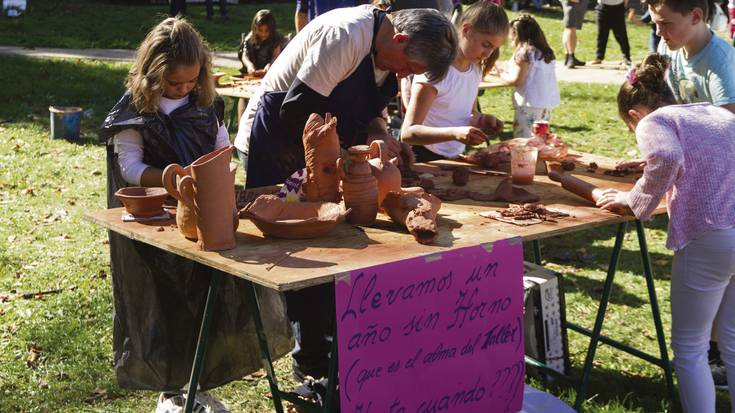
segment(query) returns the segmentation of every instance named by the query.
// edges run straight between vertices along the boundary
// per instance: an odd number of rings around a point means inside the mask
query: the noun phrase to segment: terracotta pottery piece
[[[376,178],[378,187],[378,205],[381,205],[384,198],[389,191],[399,191],[401,188],[401,173],[398,167],[399,159],[396,157],[392,159],[388,160],[384,154],[385,144],[383,140],[376,140],[370,143],[371,157],[369,161],[373,176]]]
[[[600,189],[594,185],[573,176],[564,174],[563,166],[558,162],[547,162],[548,177],[552,180],[561,183],[563,188],[591,202],[596,203],[600,196]]]
[[[135,217],[151,217],[163,213],[163,204],[168,195],[164,188],[156,187],[124,187],[116,191],[115,195],[125,207],[126,211]]]
[[[303,142],[305,153],[305,162],[307,171],[306,180],[302,185],[302,189],[307,201],[314,202],[318,201],[333,202],[340,202],[339,186],[340,177],[337,171],[336,162],[340,155],[340,146],[336,128],[338,119],[327,112],[324,119],[318,114],[312,113],[306,123],[303,135]]]
[[[470,172],[468,168],[464,167],[458,167],[453,170],[452,177],[454,185],[461,186],[465,186],[469,182],[470,176]]]
[[[197,222],[195,213],[186,202],[185,199],[194,200],[194,190],[190,167],[184,168],[177,164],[171,164],[164,169],[162,180],[164,187],[170,195],[177,199],[176,218],[177,227],[184,237],[193,241],[197,241]],[[186,177],[190,179],[183,179]]]
[[[349,210],[345,211],[340,204],[325,202],[287,202],[275,195],[262,195],[241,210],[241,215],[251,220],[264,235],[289,239],[304,239],[324,236],[336,226],[338,222],[342,221]]]
[[[437,235],[436,217],[442,203],[438,198],[428,193],[424,192],[422,188],[406,188],[405,190],[397,191],[390,191],[386,196],[381,206],[387,213],[392,221],[400,225],[404,225],[414,237],[416,241],[422,244],[431,244]]]
[[[500,182],[494,193],[493,201],[497,202],[520,203],[530,203],[537,202],[541,199],[539,196],[521,188],[514,187],[510,178],[506,178]]]
[[[378,210],[378,191],[377,180],[372,174],[371,167],[367,160],[370,154],[370,147],[366,145],[358,145],[348,148],[348,159],[338,158],[336,165],[342,179],[343,195],[346,207],[352,210],[347,217],[347,221],[356,225],[370,225],[374,223]]]
[[[235,232],[239,223],[238,213],[235,204],[234,184],[236,165],[230,163],[232,152],[234,147],[230,145],[200,157],[185,169],[176,164],[170,165],[164,171],[164,182],[171,194],[184,204],[184,208],[177,207],[177,224],[181,222],[180,228],[185,237],[197,240],[200,249],[207,251],[219,251],[235,248]],[[196,237],[192,236],[191,221],[196,223]],[[186,169],[190,169],[190,175],[186,174]],[[188,206],[189,212],[184,211]]]

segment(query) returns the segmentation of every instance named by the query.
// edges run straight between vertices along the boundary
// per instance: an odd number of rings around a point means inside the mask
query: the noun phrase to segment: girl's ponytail
[[[637,105],[644,106],[652,111],[664,106],[677,103],[674,96],[665,79],[666,73],[670,63],[669,57],[655,53],[651,53],[641,63],[629,71],[624,82],[619,91],[617,99],[620,118],[627,122],[631,120],[627,112]]]

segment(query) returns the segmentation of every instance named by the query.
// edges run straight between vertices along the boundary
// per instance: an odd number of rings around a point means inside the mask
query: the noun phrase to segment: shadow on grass
[[[19,126],[40,128],[50,134],[49,113],[48,106],[80,106],[88,113],[81,121],[81,136],[79,140],[70,142],[84,145],[97,143],[97,132],[105,116],[125,90],[124,83],[128,68],[127,64],[71,59],[41,59],[12,56],[3,56],[3,63],[0,67],[0,78],[5,79],[7,84],[3,89],[0,105],[0,119],[8,120]]]

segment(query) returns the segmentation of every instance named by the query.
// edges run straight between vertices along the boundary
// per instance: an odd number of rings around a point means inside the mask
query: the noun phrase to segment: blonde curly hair
[[[214,82],[212,75],[212,69],[211,52],[203,38],[185,18],[175,17],[165,19],[154,27],[147,35],[137,50],[135,60],[130,69],[126,82],[126,86],[131,92],[132,103],[137,111],[144,113],[158,112],[159,102],[164,90],[164,75],[170,73],[180,66],[200,65],[200,69],[197,84],[194,90],[197,96],[197,104],[202,107],[212,106],[215,95]]]

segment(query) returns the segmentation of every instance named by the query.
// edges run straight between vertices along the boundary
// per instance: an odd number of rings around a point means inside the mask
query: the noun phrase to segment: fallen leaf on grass
[[[658,259],[654,261],[656,265],[663,266],[670,264],[668,259],[665,259],[661,258],[663,259]]]
[[[42,348],[32,343],[27,357],[26,362],[27,367],[34,369],[37,367],[40,361],[39,359],[42,351]]]
[[[44,389],[48,389],[49,387],[49,385],[47,381],[43,379],[40,379],[38,383],[39,387],[39,388]]]
[[[21,192],[24,196],[25,195],[35,196],[34,189],[33,187],[29,187],[25,189]]]
[[[9,243],[13,243],[15,241],[16,237],[16,235],[12,235],[8,236],[7,240]]]

